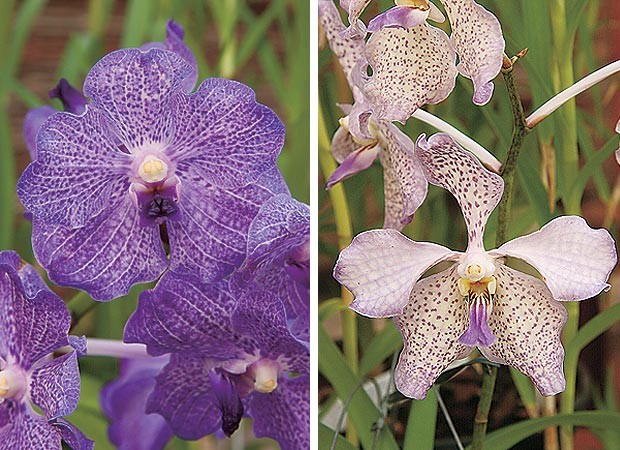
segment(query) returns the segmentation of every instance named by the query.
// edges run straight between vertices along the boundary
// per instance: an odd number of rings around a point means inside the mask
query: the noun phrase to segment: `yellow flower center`
[[[424,11],[426,11],[430,9],[430,5],[428,0],[395,0],[395,4],[398,6],[408,6],[412,8],[417,9]]]
[[[140,165],[138,170],[138,174],[143,181],[151,183],[157,182],[161,181],[166,178],[168,170],[167,164],[163,161],[155,156],[149,155],[144,160]]]

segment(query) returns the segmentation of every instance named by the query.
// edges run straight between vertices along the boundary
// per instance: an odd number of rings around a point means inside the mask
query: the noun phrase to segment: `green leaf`
[[[374,337],[370,343],[364,350],[364,354],[360,361],[359,370],[362,375],[367,374],[388,357],[401,349],[403,345],[401,335],[393,323],[389,322],[381,332]]]
[[[434,447],[435,439],[435,433],[438,404],[435,391],[431,389],[424,400],[412,400],[404,442],[403,450],[426,450]]]
[[[355,447],[334,430],[319,422],[318,448],[322,450],[329,450],[331,447],[333,441],[334,435],[337,435],[336,442],[333,450],[357,450]]]
[[[342,299],[338,297],[339,298],[332,298],[322,302],[319,306],[319,323],[321,323],[334,314],[341,311],[348,309],[348,307],[343,303]]]
[[[614,304],[614,305],[592,318],[582,327],[579,330],[572,340],[566,346],[566,351],[567,357],[570,355],[577,354],[586,346],[595,339],[620,320],[620,304]]]

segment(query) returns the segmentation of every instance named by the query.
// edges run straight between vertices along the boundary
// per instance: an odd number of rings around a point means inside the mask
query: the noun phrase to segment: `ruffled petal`
[[[492,80],[500,73],[505,45],[500,23],[494,15],[473,0],[443,0],[442,3],[446,9],[452,29],[451,39],[459,56],[459,63],[457,68],[462,75],[472,79],[474,86],[473,102],[477,105],[485,105],[490,99],[493,92],[493,85]]]
[[[400,315],[395,317],[394,321],[402,336],[404,344],[395,373],[395,385],[400,392],[409,397],[422,400],[439,375],[454,361],[467,355],[473,349],[459,342],[459,338],[465,331],[468,325],[468,308],[465,299],[460,295],[457,284],[458,278],[455,266],[444,271],[421,280],[414,286],[407,304]]]
[[[37,143],[37,135],[40,128],[47,118],[59,111],[50,106],[42,106],[36,108],[30,109],[25,116],[23,124],[23,132],[24,140],[28,149],[31,161],[36,160],[37,156],[36,141]]]
[[[568,316],[565,308],[555,300],[543,282],[533,277],[504,266],[500,265],[495,275],[497,279],[497,290],[494,298],[492,312],[489,318],[488,325],[497,338],[494,344],[488,347],[480,347],[480,351],[491,361],[507,364],[514,367],[532,379],[543,396],[553,395],[563,391],[566,386],[562,368],[564,353],[559,336]]]
[[[326,185],[326,189],[329,189],[339,182],[351,177],[364,170],[370,167],[379,154],[380,149],[376,144],[371,146],[364,146],[359,148],[348,156],[330,176]]]
[[[37,137],[37,159],[29,165],[20,178],[17,187],[17,193],[24,207],[35,216],[40,217],[51,223],[75,228],[83,226],[90,219],[109,207],[114,207],[127,193],[129,182],[127,175],[131,161],[130,157],[117,148],[100,115],[87,107],[87,112],[81,116],[65,113],[52,114],[42,126]]]
[[[353,38],[357,37],[364,38],[365,34],[365,26],[359,19],[371,0],[340,0],[340,6],[348,12],[348,20],[350,25],[345,36],[349,38]]]
[[[148,400],[146,412],[160,414],[167,420],[176,435],[187,440],[194,440],[217,431],[221,426],[221,412],[218,406],[218,402],[212,390],[208,374],[213,365],[203,359],[173,355],[169,363],[156,378],[156,386]]]
[[[338,59],[350,86],[353,85],[351,74],[354,67],[359,60],[364,59],[364,39],[359,36],[355,36],[349,37],[345,35],[346,29],[342,22],[338,9],[332,0],[318,0],[319,12],[319,19],[322,25],[331,49],[334,54]]]
[[[87,291],[92,298],[101,301],[108,301],[126,294],[134,284],[151,281],[157,278],[169,264],[162,245],[158,227],[142,227],[137,209],[127,200],[115,211],[109,211],[91,220],[82,228],[74,230],[61,226],[55,226],[37,218],[33,222],[33,250],[38,261],[47,271],[51,280],[60,285],[79,288]]]
[[[178,204],[184,220],[167,222],[167,227],[170,243],[170,269],[180,272],[193,274],[206,281],[216,281],[229,274],[244,261],[246,249],[247,233],[250,225],[263,203],[275,195],[289,192],[277,168],[274,167],[264,175],[256,183],[239,188],[225,189],[219,185],[206,183],[198,171],[193,170],[186,173],[179,173],[183,185],[182,196]]]
[[[187,78],[193,75],[194,69],[179,56],[172,52],[153,48],[145,52],[138,49],[123,49],[110,53],[97,62],[86,77],[83,90],[86,96],[90,98],[92,106],[105,116],[118,137],[130,151],[151,146],[161,147],[170,142],[174,127],[173,116],[176,102],[182,91],[183,84]]]
[[[161,355],[167,353],[175,353],[205,356],[226,359],[235,357],[241,351],[236,343],[240,337],[234,334],[230,322],[230,316],[236,302],[229,292],[226,283],[201,283],[193,277],[179,274],[169,271],[162,277],[153,290],[144,291],[139,298],[139,305],[125,326],[124,341],[128,343],[145,343],[151,355]]]
[[[48,419],[53,419],[71,414],[77,406],[80,394],[80,377],[76,352],[71,352],[37,366],[30,375],[30,393],[33,403],[39,407]]]
[[[457,74],[455,63],[456,55],[448,37],[442,30],[424,24],[410,29],[388,28],[374,33],[366,45],[366,56],[373,73],[362,89],[373,106],[373,111],[379,119],[390,121],[396,120],[403,123],[408,119],[417,108],[423,105],[439,103],[447,97],[454,87]]]
[[[350,307],[357,312],[368,317],[387,317],[400,314],[407,303],[411,290],[418,279],[431,267],[441,261],[448,260],[455,254],[449,249],[436,244],[412,241],[397,231],[388,229],[367,231],[356,236],[350,245],[341,252],[334,270],[334,278],[349,289],[356,297]]]
[[[617,261],[615,242],[607,230],[590,228],[584,219],[578,216],[564,216],[553,220],[534,233],[514,239],[499,247],[491,254],[512,256],[523,260],[534,267],[543,277],[546,284],[556,300],[583,300],[594,296],[610,287],[607,281]]]
[[[4,402],[0,405],[0,409],[3,409],[7,419],[6,425],[0,427],[0,450],[28,450],[32,449],[43,450],[57,450],[61,449],[61,436],[53,426],[48,423],[44,416],[39,415],[32,411],[27,411],[28,406],[23,403]],[[0,412],[1,418],[4,412]]]
[[[368,31],[373,33],[385,28],[397,27],[406,28],[411,28],[423,24],[429,15],[429,10],[425,11],[418,8],[413,8],[409,6],[395,6],[380,14],[373,18],[368,24]]]
[[[111,421],[108,431],[109,440],[120,450],[148,450],[164,448],[173,435],[172,430],[163,417],[157,414],[145,414],[147,399],[155,387],[155,378],[167,363],[169,358],[166,356],[158,358],[123,359],[120,363],[120,372],[119,377],[101,389],[101,403],[104,413]]]
[[[258,180],[263,174],[272,169],[284,142],[284,125],[275,113],[267,107],[256,102],[254,90],[238,82],[230,80],[211,78],[204,81],[195,93],[178,99],[178,107],[174,115],[175,124],[173,142],[165,151],[168,157],[177,164],[177,172],[191,172],[201,175],[205,182],[226,188],[245,186]]]
[[[479,161],[471,154],[463,149],[446,133],[439,133],[432,135],[427,142],[425,134],[420,135],[416,143],[416,152],[424,168],[426,179],[431,183],[447,190],[455,197],[462,211],[468,230],[468,250],[483,250],[483,235],[488,218],[500,200],[503,192],[503,181],[500,176],[485,169]]]
[[[310,381],[308,375],[279,380],[278,387],[272,393],[266,394],[255,392],[249,397],[248,412],[253,419],[253,429],[256,437],[270,437],[279,443],[281,450],[297,450],[310,448]]]

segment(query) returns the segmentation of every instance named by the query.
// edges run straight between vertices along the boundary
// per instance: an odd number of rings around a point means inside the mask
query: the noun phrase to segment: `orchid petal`
[[[456,55],[447,35],[440,29],[423,24],[416,27],[407,29],[387,28],[374,33],[366,44],[366,57],[374,73],[363,87],[364,92],[374,107],[373,112],[381,119],[390,121],[395,120],[404,123],[419,106],[438,103],[447,98],[454,87],[457,74],[455,63]]]
[[[446,19],[444,15],[438,7],[431,1],[429,1],[430,10],[429,12],[428,19],[438,23],[443,23]]]
[[[77,406],[80,394],[80,377],[76,352],[71,352],[37,366],[30,376],[30,392],[33,403],[40,407],[47,418],[52,419],[71,414]]]
[[[79,115],[83,113],[88,102],[82,93],[71,85],[66,79],[61,78],[58,83],[53,89],[49,91],[49,97],[58,99],[62,102],[64,111],[77,115]]]
[[[424,171],[428,181],[449,191],[456,199],[462,211],[468,230],[468,250],[483,250],[483,235],[488,218],[500,200],[503,192],[503,181],[500,176],[485,169],[479,161],[470,153],[461,148],[448,134],[442,133],[433,134],[427,141],[424,134],[420,135],[416,143],[416,150],[419,158],[424,167]]]
[[[89,439],[74,425],[63,418],[60,417],[48,422],[55,427],[66,445],[73,450],[94,450],[94,442]],[[139,450],[135,448],[131,450]],[[123,450],[122,448],[117,450]]]
[[[443,5],[446,9],[452,29],[451,39],[459,56],[459,63],[457,68],[462,75],[472,79],[474,86],[473,102],[480,106],[486,104],[491,98],[493,91],[493,85],[492,81],[499,73],[501,69],[505,45],[500,24],[497,17],[473,0],[442,0]]]
[[[256,437],[271,437],[279,443],[281,450],[297,450],[310,448],[310,382],[308,374],[292,378],[280,378],[277,389],[269,394],[256,392],[252,393],[249,399],[248,412],[253,419],[253,429]]]
[[[340,0],[340,6],[348,12],[348,20],[350,25],[344,37],[353,38],[358,37],[362,38],[366,35],[364,24],[359,20],[361,15],[372,0]]]
[[[371,146],[364,146],[351,153],[330,176],[326,185],[326,189],[329,189],[339,182],[351,177],[364,170],[370,167],[379,154],[380,148],[376,145]]]
[[[31,161],[37,160],[37,152],[36,145],[38,132],[42,125],[50,116],[59,111],[50,106],[42,106],[36,108],[30,109],[25,116],[23,124],[23,132],[24,140],[28,149]]]
[[[455,360],[465,356],[473,349],[459,342],[459,338],[467,329],[469,313],[466,300],[459,294],[457,269],[453,267],[434,275],[423,279],[416,283],[411,293],[408,303],[400,314],[393,319],[401,334],[404,342],[404,347],[400,355],[394,378],[397,389],[406,396],[417,399],[423,399],[439,375]]]
[[[351,73],[353,68],[359,60],[364,59],[364,40],[360,37],[348,37],[344,35],[346,29],[341,20],[340,14],[332,0],[319,0],[319,19],[322,25],[331,49],[334,54],[338,59],[350,86],[352,84]]]
[[[543,396],[553,395],[563,391],[565,387],[565,381],[562,369],[564,354],[559,335],[567,318],[567,312],[561,304],[554,300],[551,293],[542,281],[501,264],[495,274],[497,281],[497,289],[493,302],[493,308],[487,324],[498,339],[490,347],[480,347],[480,350],[489,360],[514,367],[532,379]]]
[[[561,301],[583,300],[594,296],[611,287],[606,282],[617,261],[617,257],[614,240],[606,229],[591,229],[583,218],[576,216],[565,216],[556,218],[534,233],[514,239],[500,246],[493,254],[512,256],[523,260],[534,267],[542,276],[554,298]]]
[[[330,147],[332,155],[336,161],[340,164],[352,153],[359,149],[360,145],[354,141],[350,132],[345,128],[341,126],[337,130],[334,135],[331,142],[331,147]]]
[[[28,449],[55,450],[61,448],[61,436],[53,426],[49,424],[45,417],[27,410],[29,407],[22,403],[16,404],[9,402],[4,402],[0,404],[0,450],[24,450]],[[2,423],[2,417],[6,411],[6,423]]]
[[[368,231],[357,235],[349,246],[342,251],[334,269],[334,278],[349,289],[356,297],[350,307],[357,312],[368,317],[387,317],[400,314],[409,299],[409,295],[414,285],[427,269],[441,261],[447,260],[455,254],[451,250],[436,244],[412,241],[397,231],[388,229]]]
[[[411,28],[423,24],[429,15],[429,11],[422,10],[418,8],[413,8],[409,6],[395,6],[380,14],[373,18],[368,24],[368,31],[373,33],[385,28],[392,27]]]

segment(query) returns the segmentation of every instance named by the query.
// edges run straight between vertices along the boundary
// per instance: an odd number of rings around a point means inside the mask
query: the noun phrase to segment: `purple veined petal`
[[[65,79],[61,78],[58,83],[53,89],[49,91],[49,98],[58,98],[63,104],[64,111],[77,115],[81,114],[86,110],[87,101],[80,91],[76,89]]]
[[[364,93],[373,106],[373,111],[379,119],[389,121],[395,120],[404,123],[419,106],[438,103],[447,98],[454,87],[457,74],[455,65],[456,55],[447,35],[441,30],[425,24],[415,27],[406,29],[396,28],[387,28],[374,33],[366,45],[365,53],[373,74],[363,87]]]
[[[310,382],[308,374],[297,377],[279,380],[278,387],[272,393],[266,394],[255,392],[250,395],[248,407],[250,415],[253,419],[253,429],[256,437],[270,437],[279,443],[281,450],[297,450],[310,448]]]
[[[268,291],[257,285],[250,285],[242,296],[238,299],[236,308],[232,315],[231,320],[234,330],[252,338],[258,347],[254,350],[260,351],[261,356],[273,360],[285,361],[288,370],[303,373],[309,373],[309,352],[291,333],[288,327],[284,307],[274,293]]]
[[[385,213],[384,228],[392,228],[399,231],[412,220],[414,214],[426,197],[429,188],[420,163],[414,153],[414,145],[410,138],[391,123],[381,124],[381,133],[383,137],[381,144],[383,148],[381,159],[384,170]]]
[[[416,281],[431,267],[439,262],[451,260],[456,254],[446,247],[431,243],[412,241],[397,231],[386,229],[367,231],[356,236],[350,245],[341,252],[334,270],[334,278],[349,289],[355,295],[355,301],[349,306],[355,311],[368,317],[388,317],[400,314],[409,299],[409,295]]]
[[[480,347],[481,353],[490,360],[514,367],[532,379],[543,396],[553,395],[563,391],[565,387],[565,381],[562,369],[564,354],[560,339],[560,333],[567,318],[567,312],[561,304],[553,299],[552,295],[542,281],[500,264],[495,275],[497,279],[497,289],[493,303],[493,309],[489,319],[489,327],[498,339],[490,347]]]
[[[33,250],[38,261],[46,269],[51,280],[57,284],[86,290],[90,296],[99,301],[108,301],[126,294],[134,284],[151,281],[159,277],[168,265],[168,260],[162,245],[158,227],[141,227],[138,211],[128,198],[115,210],[109,210],[91,220],[82,228],[72,230],[65,227],[52,225],[35,217],[33,224]]]
[[[26,297],[18,274],[7,266],[3,264],[0,268],[0,298],[4,301],[0,302],[0,358],[6,360],[10,354],[24,370],[29,370],[33,365],[37,361],[54,350],[68,344],[67,335],[70,325],[70,316],[64,302],[49,290],[40,291],[32,298]]]
[[[275,113],[267,107],[256,102],[254,90],[238,82],[230,80],[212,78],[205,80],[194,94],[184,95],[177,100],[177,108],[174,114],[175,125],[173,143],[164,150],[168,157],[177,164],[177,173],[191,171],[201,175],[205,181],[224,188],[240,187],[257,181],[262,175],[273,168],[284,141],[284,125]]]
[[[229,319],[236,301],[229,293],[226,282],[214,283],[201,283],[193,277],[168,271],[160,280],[154,289],[142,292],[139,298],[139,306],[127,322],[124,333],[124,341],[128,343],[145,343],[151,355],[161,355],[167,353],[185,354],[224,359],[232,358],[242,351],[238,344],[240,337],[233,332]]]
[[[147,413],[158,413],[166,419],[176,435],[186,440],[194,440],[217,431],[221,426],[221,412],[218,406],[218,402],[212,390],[208,374],[215,365],[207,360],[188,356],[172,355],[170,361],[157,377],[155,389],[147,401]]]
[[[0,405],[0,421],[5,415],[6,423],[0,422],[0,450],[28,450],[32,449],[43,450],[57,450],[61,449],[61,435],[55,427],[49,424],[46,418],[32,411],[28,405],[24,403],[4,402]]]
[[[73,450],[94,450],[94,442],[89,439],[75,426],[63,418],[57,418],[50,422],[57,430],[61,436],[62,440]]]
[[[87,221],[109,207],[116,206],[122,197],[126,196],[129,185],[127,174],[131,161],[129,156],[118,149],[101,116],[94,110],[87,107],[86,113],[80,116],[60,112],[49,117],[41,127],[37,137],[37,159],[29,165],[20,178],[17,187],[17,193],[22,204],[36,217],[44,218],[48,222],[75,228],[84,226]]]
[[[473,0],[442,0],[450,21],[452,32],[450,37],[459,56],[459,63],[457,68],[462,75],[472,79],[474,86],[473,102],[480,106],[486,104],[491,98],[493,91],[493,85],[492,80],[500,73],[505,45],[500,23],[494,15]]]
[[[257,183],[238,188],[225,189],[220,186],[206,183],[200,174],[194,169],[190,172],[179,174],[182,179],[183,186],[182,197],[178,205],[185,220],[167,223],[170,242],[170,268],[178,272],[192,273],[205,281],[216,281],[229,274],[243,262],[246,250],[247,232],[252,221],[258,212],[262,204],[274,195],[289,192],[277,168],[273,166]]]
[[[30,393],[33,403],[39,407],[48,419],[53,419],[71,414],[77,406],[80,394],[80,376],[77,361],[77,356],[75,352],[71,352],[36,366],[30,375]]]
[[[198,71],[196,59],[192,51],[187,46],[183,40],[184,34],[184,30],[182,26],[171,19],[167,22],[166,33],[166,38],[164,42],[152,42],[142,45],[139,49],[146,51],[152,48],[157,48],[171,51],[175,53],[188,63],[193,68],[193,73],[190,74],[182,81],[181,86],[185,92],[190,92],[194,89],[198,76]]]
[[[24,119],[23,126],[23,132],[24,140],[28,149],[31,161],[36,160],[37,156],[37,148],[36,150],[37,136],[38,132],[41,126],[50,116],[59,111],[50,106],[40,106],[42,107],[33,108],[28,111]]]
[[[404,344],[394,376],[395,384],[398,390],[406,396],[417,399],[423,399],[439,375],[455,360],[466,356],[473,349],[459,342],[459,338],[466,330],[469,320],[469,313],[466,301],[460,294],[457,286],[458,278],[455,265],[446,270],[421,280],[414,286],[407,304],[400,315],[395,317],[394,321],[401,334]]]
[[[175,104],[181,94],[186,79],[194,75],[194,69],[178,55],[172,52],[153,48],[145,52],[138,49],[123,49],[110,53],[97,62],[87,75],[83,89],[86,96],[90,98],[92,106],[104,115],[122,143],[131,151],[156,145],[161,146],[170,142],[173,132],[173,120]]]
[[[349,131],[344,127],[340,126],[335,133],[332,139],[330,148],[332,155],[336,161],[340,164],[352,153],[360,148],[360,145],[354,141]]]
[[[429,14],[429,10],[424,10],[405,5],[401,6],[395,6],[380,14],[373,18],[368,24],[368,31],[373,33],[385,28],[392,28],[396,27],[405,28],[411,28],[423,24],[426,20]]]
[[[560,301],[583,300],[594,296],[610,287],[607,281],[617,261],[615,242],[607,230],[590,228],[584,219],[578,216],[563,216],[550,221],[537,232],[511,240],[498,248],[491,254],[512,256],[523,260],[538,270],[555,299]]]
[[[348,156],[330,176],[326,185],[326,189],[329,189],[339,182],[351,177],[364,170],[370,167],[379,154],[380,149],[378,145],[374,144],[375,145],[362,146]]]
[[[431,183],[447,190],[455,197],[462,211],[468,230],[468,250],[483,250],[483,235],[488,218],[500,200],[503,192],[504,183],[500,176],[485,169],[479,161],[471,154],[463,149],[446,133],[438,133],[433,135],[427,140],[425,134],[420,135],[416,143],[416,153],[424,168],[426,179]]]
[[[338,9],[332,0],[318,0],[319,14],[319,19],[325,33],[331,49],[334,54],[338,59],[350,86],[354,85],[351,74],[354,67],[359,60],[365,59],[364,54],[364,47],[365,43],[362,36],[354,36],[348,37],[346,34],[346,28],[343,24]]]
[[[74,349],[77,356],[79,358],[87,356],[87,341],[86,336],[82,335],[83,336],[77,336],[69,335],[68,337],[69,345]]]
[[[110,442],[117,446],[118,450],[146,450],[163,449],[173,435],[172,430],[163,417],[158,414],[149,414],[145,413],[147,400],[155,387],[155,378],[169,361],[169,356],[154,358],[124,359],[120,361],[120,372],[118,378],[107,384],[101,391],[101,403],[103,412],[111,421],[108,431]]]

